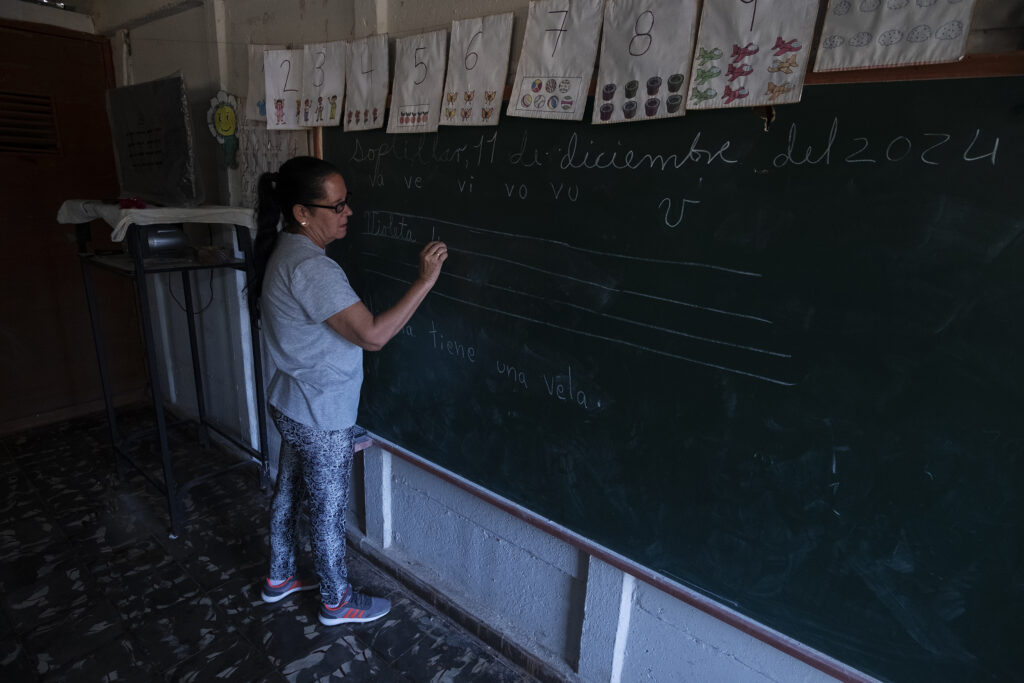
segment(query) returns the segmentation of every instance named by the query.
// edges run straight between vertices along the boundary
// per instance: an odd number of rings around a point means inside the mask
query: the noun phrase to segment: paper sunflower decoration
[[[237,168],[236,154],[238,146],[237,129],[237,119],[238,101],[235,96],[221,90],[210,101],[210,108],[207,113],[207,120],[210,131],[217,140],[224,148],[224,157],[226,166],[230,168]]]

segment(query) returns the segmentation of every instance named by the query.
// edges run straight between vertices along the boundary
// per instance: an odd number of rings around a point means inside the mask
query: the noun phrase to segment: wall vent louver
[[[55,154],[60,152],[59,140],[53,108],[52,98],[45,95],[0,91],[0,152]]]

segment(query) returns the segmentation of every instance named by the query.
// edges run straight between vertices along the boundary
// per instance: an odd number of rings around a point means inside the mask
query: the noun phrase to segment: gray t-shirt
[[[363,372],[362,349],[341,336],[326,323],[326,319],[360,301],[341,267],[305,236],[282,231],[268,262],[260,303],[267,348],[276,368],[268,388],[268,402],[294,421],[322,430],[345,429],[355,424]]]

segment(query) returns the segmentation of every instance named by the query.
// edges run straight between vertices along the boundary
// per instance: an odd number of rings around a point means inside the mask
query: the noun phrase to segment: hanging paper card
[[[344,128],[345,132],[378,128],[383,127],[388,85],[388,38],[386,34],[379,34],[350,43],[348,48]]]
[[[509,13],[452,22],[447,74],[441,106],[440,123],[444,125],[497,125],[508,65],[513,19],[513,15]]]
[[[287,130],[302,128],[301,119],[301,90],[303,50],[272,50],[264,52],[265,89],[268,106],[267,125],[268,129]]]
[[[445,71],[447,31],[442,30],[396,40],[395,74],[387,133],[436,132]]]
[[[513,116],[575,120],[582,119],[596,55],[602,16],[602,0],[543,0],[530,4],[523,46],[506,114]]]
[[[303,58],[304,72],[302,87],[302,97],[303,103],[302,122],[303,126],[337,126],[341,120],[341,110],[345,84],[347,45],[343,40],[326,43],[305,45]]]
[[[264,61],[264,51],[283,49],[284,45],[248,45],[248,52],[249,59],[248,66],[248,87],[245,102],[245,119],[252,121],[266,121],[266,113],[265,80]]]
[[[685,113],[686,83],[696,21],[696,3],[673,0],[610,0],[605,6],[601,54],[592,121],[596,123],[609,123],[681,116]]]
[[[955,61],[963,57],[975,0],[832,0],[829,4],[822,31],[815,64],[815,71],[822,71]]]
[[[689,109],[708,109],[779,104],[797,102],[801,97],[809,50],[818,11],[818,0],[720,0],[704,3],[689,85],[688,104]]]

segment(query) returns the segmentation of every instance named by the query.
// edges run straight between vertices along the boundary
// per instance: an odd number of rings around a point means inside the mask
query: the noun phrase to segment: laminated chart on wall
[[[387,133],[416,133],[437,131],[441,98],[445,75],[447,31],[443,29],[396,40],[395,76],[392,88],[390,113]]]
[[[690,78],[687,107],[691,109],[708,109],[793,103],[800,100],[819,4],[817,0],[708,0],[703,7]]]
[[[832,0],[829,4],[821,34],[814,71],[823,71],[956,61],[963,57],[975,0]]]
[[[672,0],[610,0],[605,7],[601,51],[592,122],[597,123],[628,122],[684,115],[686,107],[687,80],[697,15],[697,3]]]
[[[343,41],[334,41],[325,43],[305,45],[303,59],[304,73],[302,83],[302,125],[317,127],[339,125],[341,121],[346,75],[347,43]]]
[[[264,52],[265,89],[267,105],[267,129],[292,130],[303,128],[301,121],[302,107],[301,91],[303,68],[303,50],[272,50]]]
[[[268,50],[277,50],[284,49],[285,45],[248,45],[248,87],[245,102],[245,119],[251,121],[265,121],[267,113],[265,91],[265,81],[264,52]]]
[[[506,113],[511,116],[573,120],[582,120],[596,54],[602,19],[602,0],[546,0],[539,2],[531,2],[523,45]]]
[[[501,14],[452,22],[447,73],[440,113],[440,124],[445,125],[477,126],[482,125],[497,125],[507,72],[513,22],[513,13]]]
[[[345,132],[379,128],[383,126],[388,87],[388,34],[379,34],[350,43],[348,47],[344,127]]]

